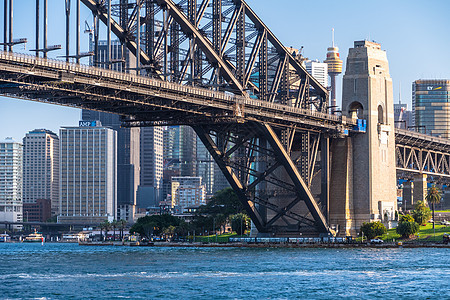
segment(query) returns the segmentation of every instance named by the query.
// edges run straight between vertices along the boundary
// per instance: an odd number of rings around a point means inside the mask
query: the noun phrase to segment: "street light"
[[[241,231],[240,232],[242,237],[243,234],[243,230],[242,232],[243,226],[243,217],[241,214]]]

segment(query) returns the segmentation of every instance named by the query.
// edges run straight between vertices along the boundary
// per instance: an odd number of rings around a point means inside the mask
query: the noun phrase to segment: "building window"
[[[381,105],[379,105],[378,108],[378,123],[380,124],[384,124],[384,118],[383,109]]]

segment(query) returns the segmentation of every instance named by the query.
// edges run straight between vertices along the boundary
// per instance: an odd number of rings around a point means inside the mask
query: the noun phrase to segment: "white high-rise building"
[[[22,194],[22,177],[23,155],[23,147],[21,143],[15,141],[11,138],[7,138],[0,142],[0,221],[17,222],[22,222],[23,218],[22,207],[23,209]],[[18,230],[21,226],[17,226],[13,227]]]
[[[308,73],[310,73],[315,79],[319,81],[320,84],[326,88],[327,86],[328,88],[328,67],[327,63],[322,63],[317,60],[307,60],[302,62]]]
[[[52,215],[56,215],[58,211],[59,197],[59,139],[57,135],[51,131],[44,129],[36,129],[26,134],[23,140],[23,203],[35,203],[39,199],[48,199],[51,201]]]
[[[137,204],[138,208],[157,207],[162,200],[163,174],[163,128],[155,126],[153,127],[147,127],[141,128],[140,137],[140,184],[138,188],[138,199]]]
[[[202,184],[202,177],[172,177],[172,199],[172,206],[176,206],[180,207],[182,211],[186,208],[191,207],[198,207],[206,204],[206,188],[204,184]]]
[[[98,224],[106,219],[111,221],[117,217],[117,165],[116,161],[117,143],[117,132],[107,127],[102,127],[99,121],[80,121],[80,127],[65,127],[60,130],[60,151],[61,155],[60,172],[60,205],[58,217],[58,222],[67,223]]]

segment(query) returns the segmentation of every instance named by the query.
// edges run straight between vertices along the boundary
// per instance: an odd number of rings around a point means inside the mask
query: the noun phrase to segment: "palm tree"
[[[105,237],[104,239],[106,242],[107,238],[107,234],[110,228],[111,223],[107,220],[103,221],[100,225],[101,230],[103,229],[105,232]]]
[[[111,223],[110,223],[113,228],[113,241],[115,241],[115,231],[118,224],[117,220],[114,219]]]
[[[426,197],[427,202],[432,204],[432,211],[433,225],[433,229],[435,229],[435,204],[436,204],[440,203],[442,196],[441,191],[433,184],[428,190]]]
[[[121,218],[118,222],[120,228],[121,236],[121,240],[123,240],[124,230],[125,225],[127,224],[126,220],[122,219]]]

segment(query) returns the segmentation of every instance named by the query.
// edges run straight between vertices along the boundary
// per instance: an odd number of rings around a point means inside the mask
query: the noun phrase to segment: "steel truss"
[[[447,152],[443,152],[397,144],[396,147],[396,163],[397,171],[408,173],[415,173],[426,174],[433,177],[436,180],[440,182],[450,182],[450,154]]]
[[[295,131],[289,146],[293,151],[286,151],[279,138],[282,130],[274,128],[267,123],[250,122],[243,124],[194,125],[194,129],[224,174],[251,217],[256,227],[260,233],[270,233],[275,235],[286,234],[293,235],[326,233],[333,231],[327,226],[326,215],[327,200],[328,190],[321,190],[318,195],[313,195],[312,188],[316,180],[320,181],[319,173],[327,173],[328,168],[324,160],[319,158],[319,143],[327,144],[327,140],[319,133],[313,134],[309,132]],[[306,134],[308,138],[306,150],[299,147],[299,140],[304,139]],[[306,177],[302,177],[300,170],[303,166],[309,171]],[[306,167],[300,163],[301,159],[306,157],[307,161]]]
[[[432,177],[432,181],[446,184],[450,184],[450,140],[444,139],[404,130],[396,129],[396,166],[399,177],[406,179],[412,179],[414,174],[426,174]]]
[[[328,95],[327,90],[303,68],[300,61],[282,45],[276,37],[243,0],[184,0],[176,2],[171,0],[140,0],[136,1],[120,0],[112,0],[112,11],[108,14],[108,1],[100,0],[81,0],[93,13],[95,19],[102,21],[106,25],[110,21],[112,31],[132,54],[139,57],[137,69],[144,69],[148,75],[175,82],[229,91],[236,94],[250,94],[261,100],[292,105],[292,106],[326,112]],[[95,31],[100,28],[94,26]]]

